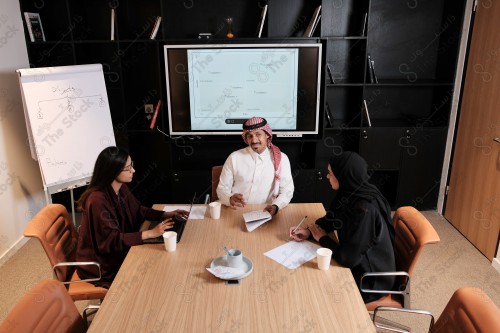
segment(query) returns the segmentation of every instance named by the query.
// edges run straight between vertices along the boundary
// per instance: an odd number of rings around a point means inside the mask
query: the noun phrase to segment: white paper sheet
[[[297,268],[306,262],[316,258],[316,250],[321,247],[320,245],[307,241],[298,242],[294,241],[290,241],[263,254],[281,264],[289,269],[295,269]]]
[[[208,206],[204,205],[202,206],[193,206],[189,215],[189,219],[191,220],[198,219],[204,219],[207,207]],[[178,209],[189,211],[190,205],[167,205],[169,206],[164,206],[163,211],[170,212],[170,211],[174,211]]]

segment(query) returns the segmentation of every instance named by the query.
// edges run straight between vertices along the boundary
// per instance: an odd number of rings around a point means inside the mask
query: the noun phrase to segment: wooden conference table
[[[333,262],[328,271],[318,270],[316,258],[293,270],[289,269],[263,254],[285,243],[288,237],[289,227],[295,225],[307,214],[305,225],[325,215],[324,207],[318,203],[301,204],[291,204],[282,210],[270,221],[249,233],[242,222],[242,212],[260,209],[265,205],[252,205],[236,210],[223,206],[220,219],[189,220],[175,252],[166,252],[164,244],[148,244],[132,247],[117,275],[90,327],[89,332],[244,332],[376,332],[349,269],[340,266]],[[237,285],[228,285],[208,272],[212,260],[225,254],[223,246],[240,248],[245,256],[253,261],[253,271]],[[154,205],[155,209],[163,209],[164,205]]]

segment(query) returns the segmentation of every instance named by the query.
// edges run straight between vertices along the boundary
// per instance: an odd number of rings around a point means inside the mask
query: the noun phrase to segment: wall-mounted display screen
[[[164,45],[169,127],[170,135],[212,135],[241,134],[242,122],[254,115],[266,118],[274,132],[279,136],[299,136],[318,133],[320,104],[321,52],[321,44],[238,44]]]

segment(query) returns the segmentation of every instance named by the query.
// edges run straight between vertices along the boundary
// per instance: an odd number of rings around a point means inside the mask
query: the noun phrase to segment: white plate
[[[244,256],[243,257],[243,266],[241,267],[244,271],[244,274],[240,276],[234,278],[226,279],[229,280],[237,280],[242,279],[250,275],[253,270],[253,265],[252,261],[248,258]],[[217,266],[227,266],[227,255],[224,255],[213,260],[210,265],[210,268],[213,269]]]

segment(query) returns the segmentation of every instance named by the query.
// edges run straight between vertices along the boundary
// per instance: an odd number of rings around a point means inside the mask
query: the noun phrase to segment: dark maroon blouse
[[[160,220],[164,212],[142,206],[126,185],[122,185],[117,196],[111,186],[102,191],[94,191],[87,199],[83,210],[81,224],[79,228],[79,237],[76,256],[76,261],[95,261],[100,263],[102,276],[100,281],[93,284],[108,288],[116,275],[131,246],[142,244],[142,236],[139,230],[141,225],[146,219],[153,220]],[[81,279],[98,277],[98,272],[96,266],[78,266],[77,271]]]

